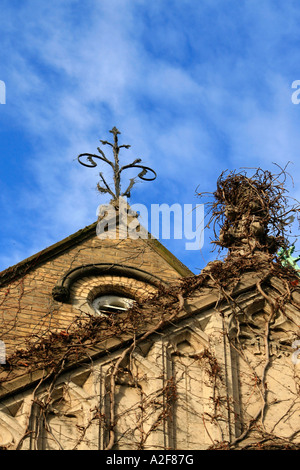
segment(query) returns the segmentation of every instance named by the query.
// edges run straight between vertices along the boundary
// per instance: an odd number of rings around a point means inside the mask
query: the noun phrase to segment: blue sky
[[[120,156],[126,164],[138,157],[157,171],[158,177],[153,183],[137,184],[130,202],[145,204],[199,204],[195,191],[214,191],[221,171],[252,167],[278,171],[273,162],[283,166],[290,162],[289,170],[295,182],[289,188],[291,196],[300,200],[299,182],[300,170],[300,105],[292,103],[292,81],[300,79],[300,7],[298,1],[254,0],[201,0],[150,1],[138,0],[53,0],[49,2],[38,0],[2,0],[0,24],[0,78],[6,85],[6,104],[0,104],[0,181],[1,185],[0,270],[16,263],[95,221],[98,204],[108,202],[95,191],[99,170],[106,171],[104,167],[88,170],[74,160],[79,153],[95,153],[101,139],[108,140],[112,137],[108,131],[115,125],[121,130],[120,142],[132,146]],[[218,255],[211,252],[210,233],[205,231],[203,250],[199,251],[185,251],[185,240],[161,240],[165,245],[195,273]]]

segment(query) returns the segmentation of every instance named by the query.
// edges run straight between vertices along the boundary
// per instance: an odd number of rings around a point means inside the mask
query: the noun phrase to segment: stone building
[[[268,235],[260,199],[248,194],[248,203],[237,217],[241,193],[234,203],[225,201],[225,219],[218,243],[229,249],[226,260],[211,262],[197,277],[155,239],[148,237],[132,239],[117,225],[117,237],[99,237],[96,232],[98,221],[26,260],[0,273],[0,314],[1,340],[7,355],[0,368],[0,444],[2,449],[25,449],[155,450],[248,449],[298,449],[300,444],[299,421],[299,311],[300,299],[299,276],[293,267],[283,266],[275,256],[276,240]]]

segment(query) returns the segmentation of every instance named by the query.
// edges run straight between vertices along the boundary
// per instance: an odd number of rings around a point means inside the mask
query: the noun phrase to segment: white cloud
[[[50,3],[33,0],[16,9],[9,2],[5,2],[5,45],[2,62],[6,66],[9,101],[7,107],[17,126],[25,131],[34,151],[29,155],[20,148],[20,158],[26,158],[32,183],[21,190],[18,215],[23,205],[26,214],[34,219],[28,225],[28,241],[21,241],[28,251],[43,247],[44,242],[51,243],[93,221],[100,200],[95,191],[99,168],[92,170],[81,167],[74,159],[79,153],[96,151],[100,139],[109,139],[109,128],[115,125],[122,131],[121,140],[133,147],[124,153],[124,159],[140,157],[157,171],[159,177],[155,182],[137,186],[133,200],[170,202],[183,197],[193,202],[195,187],[200,184],[202,190],[214,190],[216,179],[222,170],[245,166],[260,166],[268,169],[273,161],[283,165],[289,160],[294,161],[293,174],[298,181],[300,174],[298,154],[299,142],[298,134],[300,109],[291,104],[289,85],[295,78],[292,58],[297,51],[292,37],[297,33],[299,13],[290,5],[283,7],[271,2],[260,3],[256,1],[238,6],[236,12],[231,9],[234,2],[225,2],[215,7],[208,1],[197,4],[187,0],[168,10],[170,2],[114,1],[63,2],[56,0]],[[18,257],[23,253],[18,245]]]

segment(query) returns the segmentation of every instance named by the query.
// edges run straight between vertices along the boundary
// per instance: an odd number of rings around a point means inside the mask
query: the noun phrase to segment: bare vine
[[[80,434],[73,448],[78,448],[94,421],[98,420],[102,427],[106,428],[108,439],[105,446],[106,450],[115,449],[121,437],[117,435],[118,421],[121,417],[116,410],[116,392],[118,377],[124,373],[124,364],[129,364],[128,369],[131,375],[130,357],[150,336],[162,334],[163,328],[176,325],[182,314],[187,314],[184,305],[198,293],[212,291],[219,293],[214,307],[216,314],[224,317],[223,309],[224,305],[230,306],[231,312],[224,335],[242,363],[252,385],[249,401],[255,396],[259,402],[256,411],[248,416],[236,416],[236,421],[241,423],[241,432],[230,440],[224,438],[223,423],[227,421],[229,415],[236,415],[233,398],[225,395],[223,370],[213,352],[207,347],[202,353],[188,356],[198,368],[204,370],[211,389],[211,413],[203,412],[199,419],[203,424],[213,449],[229,449],[252,448],[267,449],[280,448],[299,449],[300,428],[295,430],[287,437],[275,434],[276,422],[271,430],[266,425],[266,415],[272,407],[268,379],[275,360],[271,353],[277,320],[282,317],[289,323],[293,336],[299,338],[299,322],[290,316],[287,305],[299,312],[299,305],[294,294],[299,294],[299,276],[292,267],[283,266],[276,253],[280,247],[287,248],[289,244],[287,234],[287,219],[299,214],[299,204],[287,208],[284,184],[286,176],[284,171],[274,176],[259,169],[251,179],[243,173],[220,176],[211,206],[210,223],[214,223],[214,230],[220,227],[221,235],[214,243],[230,251],[225,261],[213,261],[198,275],[183,279],[179,283],[168,288],[161,286],[155,295],[143,303],[137,304],[122,315],[103,318],[92,317],[78,318],[65,330],[52,330],[51,321],[41,337],[36,330],[27,345],[9,356],[5,365],[1,367],[0,381],[3,385],[19,373],[46,370],[33,392],[32,404],[39,409],[43,424],[33,432],[28,421],[24,435],[18,441],[17,448],[21,448],[23,443],[29,436],[37,442],[44,427],[51,435],[51,427],[46,423],[58,379],[68,368],[86,361],[93,362],[89,351],[109,338],[121,338],[125,332],[127,338],[121,354],[113,360],[109,372],[109,387],[106,398],[109,402],[109,416],[102,415],[99,407],[92,410],[90,421],[80,428]],[[178,400],[179,377],[172,376],[158,391],[147,396],[143,394],[138,405],[132,407],[137,416],[134,430],[140,434],[140,441],[135,445],[140,449],[146,448],[148,437],[162,425],[171,427]],[[261,273],[260,279],[255,283],[253,289],[264,301],[268,308],[254,320],[250,318],[240,298],[235,296],[234,291],[240,280],[246,273]],[[244,343],[246,335],[263,339],[260,360],[255,362]],[[294,370],[295,398],[283,416],[278,416],[277,423],[289,419],[299,398],[299,377]],[[144,424],[151,409],[160,409],[148,430],[144,430]],[[271,283],[274,278],[280,281],[281,291],[274,290]],[[211,434],[211,424],[219,429],[219,440]],[[43,385],[47,386],[42,401],[38,396]],[[19,280],[20,299],[23,295],[23,281]],[[138,387],[138,377],[133,377],[133,386]],[[2,305],[10,295],[9,285]],[[16,319],[12,319],[9,329],[13,330]],[[291,351],[283,343],[282,350]],[[51,309],[59,308],[56,303]],[[53,311],[49,309],[49,319]]]

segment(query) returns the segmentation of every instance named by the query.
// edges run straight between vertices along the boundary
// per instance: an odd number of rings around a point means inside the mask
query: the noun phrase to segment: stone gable
[[[77,280],[85,283],[84,295],[88,295],[89,289],[95,288],[97,284],[123,287],[126,291],[126,284],[131,293],[139,291],[139,296],[155,292],[155,284],[135,279],[130,273],[126,272],[126,268],[131,268],[142,271],[156,279],[157,284],[170,282],[181,278],[185,272],[186,276],[190,272],[156,240],[132,240],[128,238],[119,240],[110,239],[100,240],[96,235],[96,226],[94,224],[87,229],[53,246],[16,266],[4,271],[0,277],[0,301],[1,309],[0,318],[1,340],[5,342],[7,355],[14,352],[16,348],[23,348],[30,336],[32,341],[36,341],[49,331],[67,329],[82,312],[72,301],[62,303],[55,300],[52,295],[53,290],[61,281],[67,273],[83,266],[107,266],[102,272],[89,280]],[[113,266],[122,266],[124,271],[122,279],[114,273]],[[82,299],[82,290],[79,294]]]

